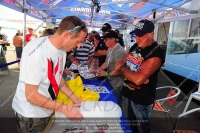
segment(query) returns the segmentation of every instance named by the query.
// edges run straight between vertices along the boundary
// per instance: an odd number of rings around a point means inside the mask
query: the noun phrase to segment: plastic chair
[[[192,99],[193,98],[200,101],[200,82],[199,85],[198,91],[195,92],[191,94],[184,109],[183,113],[186,112],[187,109]]]
[[[193,109],[187,112],[181,114],[177,116],[177,117],[173,125],[173,128],[172,133],[199,133],[197,131],[185,130],[176,130],[178,123],[180,118],[195,112],[200,111],[200,108],[197,108]],[[189,123],[188,124],[189,126]]]
[[[169,112],[170,112],[171,108],[175,102],[180,93],[180,89],[178,87],[168,86],[164,86],[162,87],[158,87],[157,86],[156,91],[162,89],[164,90],[169,89],[169,92],[165,98],[163,98],[155,100],[154,104],[153,105],[153,111],[158,111],[162,112],[166,114],[167,113],[170,118],[172,122],[173,123],[172,119]]]

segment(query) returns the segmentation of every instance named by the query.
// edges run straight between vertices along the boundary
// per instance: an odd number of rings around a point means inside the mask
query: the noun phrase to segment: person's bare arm
[[[97,69],[101,70],[105,70],[106,69],[108,64],[106,63],[108,62],[105,62]]]
[[[106,56],[107,54],[107,50],[99,50],[95,52],[94,55],[95,56]]]
[[[69,60],[76,65],[78,65],[80,62],[77,60],[76,59],[71,53],[69,56]]]
[[[105,71],[104,71],[107,67],[107,62],[105,62],[96,70],[91,70],[90,73],[94,73],[92,74],[97,73],[98,75],[98,73],[103,71],[104,73],[107,72]],[[106,74],[103,74],[103,75],[104,76]],[[99,75],[99,76],[100,76],[101,75]]]
[[[94,58],[93,57],[93,56],[89,56],[88,61],[89,66]]]
[[[65,69],[64,70],[63,72],[68,75],[72,76],[71,72],[69,70]]]
[[[120,71],[118,71],[114,70],[114,71],[109,72],[109,76],[117,76],[122,75],[124,74]]]
[[[129,54],[129,53],[130,52],[126,53],[124,57],[122,58],[121,63],[124,65]]]
[[[0,44],[8,44],[8,41],[0,40]]]
[[[77,107],[77,106],[73,104],[71,105],[65,105],[52,100],[52,99],[45,96],[39,93],[38,92],[38,87],[40,86],[36,85],[26,84],[25,87],[25,94],[27,101],[31,103],[32,104],[48,109],[58,111],[64,113],[68,118],[72,120],[73,119],[79,119],[77,120],[83,119],[82,113],[81,115],[80,112],[79,113],[76,107]]]
[[[117,76],[122,75],[124,74],[120,71],[118,71],[121,66],[124,65],[128,55],[128,52],[126,55],[123,51],[122,53],[118,53],[120,54],[116,57],[115,58],[116,60],[115,65],[115,69],[114,70],[109,72],[109,75],[112,76]]]
[[[53,110],[58,111],[59,111],[59,109],[62,104],[58,103],[43,95],[39,93],[38,92],[38,85],[36,85],[26,84],[25,87],[25,92],[28,103],[29,102],[38,106]]]
[[[69,56],[69,60],[73,63],[76,59],[75,58],[71,53]]]
[[[140,69],[139,69],[135,72],[133,72],[127,68],[126,67],[122,67],[121,70],[123,74],[124,74],[126,78],[137,85],[141,85],[141,84],[145,83],[145,81],[149,78],[152,73],[153,73],[160,67],[161,63],[161,59],[157,57],[152,57],[154,58],[151,58],[147,60],[141,65]]]
[[[107,50],[99,50],[100,55],[102,56],[106,56],[107,54]]]
[[[75,73],[66,69],[65,68],[63,72],[68,75],[73,76],[74,73],[74,78],[75,78],[80,75],[78,74],[80,73]]]
[[[61,80],[60,87],[60,91],[61,91],[68,97],[73,101],[73,103],[77,104],[77,106],[81,106],[82,100],[77,97],[76,96],[71,90],[68,86],[63,78]]]
[[[115,71],[118,71],[121,67],[122,66],[124,65],[129,54],[128,52],[122,59],[120,62],[116,62],[115,65]],[[119,74],[118,72],[117,74]]]

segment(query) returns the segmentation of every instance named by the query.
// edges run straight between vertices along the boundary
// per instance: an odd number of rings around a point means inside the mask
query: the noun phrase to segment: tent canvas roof
[[[144,19],[146,18],[152,20],[154,19],[154,12],[161,15],[156,15],[155,20],[160,19],[158,16],[162,18],[166,15],[171,11],[175,11],[187,13],[198,13],[200,9],[191,10],[182,6],[193,1],[191,0],[42,0],[44,1],[38,0],[26,0],[26,8],[28,11],[28,15],[35,17],[48,22],[52,23],[56,25],[59,24],[60,20],[67,16],[71,15],[75,15],[85,21],[88,26],[97,27],[101,27],[103,23],[107,22],[111,24],[114,28],[121,28],[123,29],[134,24],[134,20],[140,19]],[[3,0],[0,4],[7,6],[19,11],[23,12],[23,1],[19,0]],[[99,5],[101,10],[97,13],[95,12],[98,8]],[[199,5],[200,1],[196,0],[192,0],[197,2],[197,5]]]

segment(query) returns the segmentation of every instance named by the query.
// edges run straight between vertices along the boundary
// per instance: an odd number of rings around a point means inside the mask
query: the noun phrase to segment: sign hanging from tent
[[[80,12],[87,13],[91,13],[91,8],[83,7],[74,7],[70,9],[70,11],[75,12]],[[101,9],[98,14],[99,15],[100,14],[105,15],[109,15],[112,13],[108,10],[105,10]]]

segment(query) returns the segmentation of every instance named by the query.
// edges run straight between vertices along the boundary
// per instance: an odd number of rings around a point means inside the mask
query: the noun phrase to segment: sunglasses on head
[[[85,24],[80,25],[82,26],[77,26],[69,30],[68,31],[68,32],[72,32],[78,29],[82,29],[81,30],[87,27],[86,26]]]

